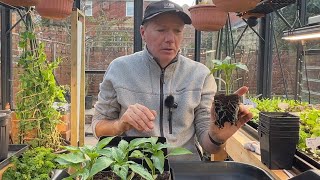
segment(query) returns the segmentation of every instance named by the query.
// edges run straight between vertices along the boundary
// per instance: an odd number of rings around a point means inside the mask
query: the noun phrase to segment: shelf
[[[247,13],[254,14],[268,14],[274,11],[282,8],[292,4],[296,3],[296,0],[264,0],[259,3],[258,4],[254,9],[250,10],[247,12],[242,12],[237,15],[241,16]]]

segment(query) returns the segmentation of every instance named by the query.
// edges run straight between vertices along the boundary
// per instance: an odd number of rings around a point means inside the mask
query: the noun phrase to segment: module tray
[[[1,169],[8,165],[9,164],[12,157],[13,156],[19,156],[25,151],[28,149],[28,145],[20,144],[9,144],[8,150],[8,154],[7,158],[1,161],[0,164],[0,169]]]

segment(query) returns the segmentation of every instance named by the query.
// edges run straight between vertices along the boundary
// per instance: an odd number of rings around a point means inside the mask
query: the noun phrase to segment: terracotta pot
[[[19,130],[19,126],[20,120],[11,120],[11,133],[10,133],[12,140],[14,144],[18,144],[20,143]],[[34,129],[30,131],[29,131],[24,134],[23,142],[25,141],[29,141],[33,140],[36,136],[37,135],[37,131],[38,130]]]
[[[227,12],[224,11],[219,8],[218,8],[213,4],[208,4],[204,5],[196,5],[189,8],[189,9],[191,16],[192,24],[195,28],[196,29],[200,31],[217,31],[221,29],[225,24],[227,19]]]
[[[256,7],[256,5],[261,1],[259,0],[213,0],[213,3],[218,7],[227,12],[243,12],[247,11]]]
[[[42,0],[0,0],[4,3],[14,6],[35,6]]]
[[[36,10],[42,17],[50,19],[56,19],[58,20],[63,19],[67,17],[72,13],[72,9],[74,0],[42,0],[35,8]]]
[[[12,140],[14,144],[18,144],[20,143],[19,132],[19,127],[20,121],[21,120],[17,119],[16,114],[17,113],[13,112],[12,111],[11,116],[10,133]],[[23,141],[28,141],[33,140],[36,136],[37,132],[36,128],[25,133],[25,137],[24,137]]]
[[[57,124],[57,128],[60,133],[65,132],[71,129],[70,128],[69,126],[70,124],[70,113],[68,113],[66,114],[61,116],[60,121],[61,119],[61,123]]]

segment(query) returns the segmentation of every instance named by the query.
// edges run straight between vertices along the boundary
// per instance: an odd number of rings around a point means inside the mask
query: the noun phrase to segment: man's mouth
[[[164,48],[166,49],[162,49],[165,51],[173,51],[175,49]]]

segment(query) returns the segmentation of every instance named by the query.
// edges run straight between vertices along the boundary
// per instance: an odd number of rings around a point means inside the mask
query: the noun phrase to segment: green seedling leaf
[[[236,66],[236,67],[246,71],[249,71],[246,65],[241,63],[237,63]]]
[[[166,148],[170,147],[170,145],[169,144],[157,143],[154,147],[155,150],[159,150],[158,151],[163,149]]]
[[[121,166],[117,164],[116,163],[113,167],[113,172],[119,176],[122,180],[126,179],[126,178],[128,174],[128,165],[123,165]]]
[[[141,166],[143,165],[136,164],[133,164],[129,165],[129,168],[134,172],[138,174],[142,177],[147,180],[153,180],[153,178],[151,174],[146,169]]]
[[[82,153],[77,152],[75,153],[64,154],[58,155],[58,158],[62,159],[67,162],[76,164],[77,163],[81,163],[86,161],[88,159],[85,159]]]
[[[136,158],[143,158],[144,156],[144,154],[139,150],[134,150],[130,155],[129,157]]]
[[[105,149],[98,150],[97,152],[101,155],[103,155],[107,157],[112,157],[112,152],[110,151],[113,151],[109,148],[105,148]]]
[[[166,156],[180,155],[191,154],[193,153],[189,150],[184,148],[178,147],[173,149],[172,149],[168,155]]]
[[[150,141],[150,139],[146,138],[138,138],[131,140],[129,144],[129,151],[130,151],[137,148],[141,145],[145,143],[151,142]]]
[[[114,161],[112,159],[105,157],[99,157],[96,162],[94,165],[93,163],[93,165],[90,172],[89,177],[92,177],[99,172],[105,169],[106,168],[108,168]]]
[[[154,153],[151,158],[153,162],[155,168],[162,174],[164,170],[164,161],[165,157],[164,156],[163,151],[159,151],[155,153]]]
[[[153,146],[154,145],[157,143],[158,139],[158,137],[150,137],[150,142]]]
[[[145,156],[145,160],[147,164],[150,169],[154,169],[154,167],[153,162],[150,160],[151,159]]]
[[[99,141],[96,146],[98,150],[100,150],[106,146],[111,142],[114,137],[108,137],[106,138],[105,138]]]
[[[89,177],[89,170],[87,169],[83,169],[83,172],[78,176],[82,176],[81,177],[82,180],[87,180]]]
[[[123,161],[126,157],[124,153],[121,149],[114,147],[112,147],[111,152],[113,158],[118,162],[123,162]]]
[[[127,141],[123,140],[121,140],[118,145],[118,148],[122,150],[123,152],[127,152],[126,151],[128,148],[129,143]]]

